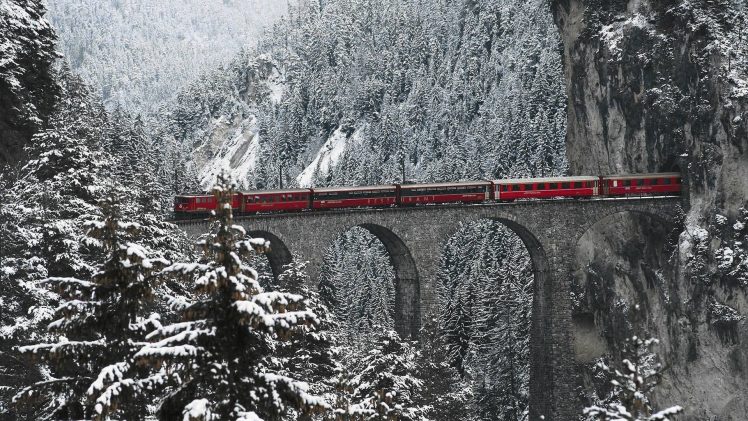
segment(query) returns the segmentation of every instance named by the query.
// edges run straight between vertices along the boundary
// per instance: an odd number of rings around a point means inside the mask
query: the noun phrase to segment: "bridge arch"
[[[292,262],[293,257],[285,242],[276,235],[268,231],[260,230],[252,230],[247,232],[247,236],[251,238],[262,238],[270,242],[270,250],[264,254],[268,259],[275,281],[277,282],[280,274],[282,273],[284,266]]]
[[[326,241],[328,246],[347,232],[355,228],[360,228],[368,232],[382,244],[394,271],[394,287],[395,291],[394,318],[395,331],[403,338],[416,339],[421,326],[421,290],[419,272],[411,251],[401,236],[395,233],[392,229],[376,223],[364,221],[355,221],[351,224],[340,225],[331,231],[327,233],[328,240]]]
[[[554,394],[554,367],[553,362],[554,348],[558,347],[552,334],[554,330],[554,311],[553,276],[548,256],[544,245],[535,233],[531,230],[530,225],[519,221],[513,214],[483,215],[479,218],[473,218],[462,223],[470,223],[488,219],[499,223],[518,236],[529,254],[533,275],[533,291],[532,312],[530,320],[529,368],[530,372],[529,383],[529,399],[530,419],[539,419],[539,414],[547,414],[551,413],[549,405],[553,401],[550,395]],[[455,235],[455,231],[450,234],[449,238]]]
[[[420,282],[417,267],[410,251],[402,239],[390,229],[383,226],[371,223],[364,223],[357,226],[365,229],[379,239],[384,246],[395,272],[395,329],[402,338],[416,338],[421,327],[420,288]]]

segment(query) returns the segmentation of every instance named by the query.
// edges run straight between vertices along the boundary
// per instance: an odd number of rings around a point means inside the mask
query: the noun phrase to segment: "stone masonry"
[[[270,241],[272,249],[268,256],[275,275],[293,254],[309,262],[308,271],[314,283],[326,251],[338,236],[355,226],[363,227],[380,239],[388,252],[396,274],[395,322],[397,331],[403,336],[415,337],[424,317],[436,310],[436,288],[441,253],[446,241],[457,232],[461,224],[482,219],[493,219],[513,230],[524,242],[532,259],[535,281],[531,334],[530,405],[530,420],[574,420],[580,412],[574,405],[574,354],[572,348],[572,330],[570,286],[577,243],[588,229],[610,216],[623,212],[643,213],[671,224],[680,213],[681,199],[669,197],[616,199],[533,201],[471,205],[448,205],[377,209],[358,209],[249,216],[235,219],[253,237],[261,237]],[[192,238],[208,231],[208,223],[204,221],[178,223]]]

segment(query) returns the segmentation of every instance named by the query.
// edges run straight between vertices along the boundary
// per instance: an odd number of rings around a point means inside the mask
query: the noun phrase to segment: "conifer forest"
[[[0,0],[0,420],[485,421],[648,421],[748,421],[748,0]],[[509,207],[534,212],[546,203],[573,203],[582,215],[598,203],[617,203],[620,209],[584,223],[577,238],[562,249],[531,237],[516,223],[499,217],[466,219],[441,243],[424,245],[404,236],[396,246],[369,224],[353,224],[322,247],[315,240],[294,249],[279,264],[277,238],[257,234],[255,214],[243,211],[258,191],[311,192],[305,209],[286,215],[300,231],[314,213],[336,215],[361,209],[316,210],[316,193],[362,186],[391,186],[398,198],[366,212],[395,214],[393,226],[427,224],[413,216],[450,207]],[[668,198],[673,214],[626,211],[626,201],[656,202],[664,197],[613,196],[604,177],[661,174],[678,181],[678,192]],[[458,181],[491,184],[480,203],[402,205],[402,186],[433,188]],[[541,178],[565,187],[581,185],[582,176],[594,176],[595,197],[499,200],[499,180],[513,180],[527,192]],[[398,261],[412,247],[435,249],[434,270],[404,273]],[[574,215],[544,216],[537,239],[552,238]],[[213,208],[190,216],[176,208],[180,200],[206,200]],[[416,301],[402,304],[405,279],[415,282]],[[413,334],[402,334],[402,306],[408,307]],[[316,246],[320,262],[304,258]]]

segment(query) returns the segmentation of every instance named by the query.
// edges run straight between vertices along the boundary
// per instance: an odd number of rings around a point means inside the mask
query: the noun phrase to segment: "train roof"
[[[343,191],[361,191],[384,190],[395,190],[397,186],[393,185],[379,185],[375,186],[366,186],[344,187],[331,187],[315,188],[312,190],[316,193],[336,192]]]
[[[603,176],[602,179],[640,179],[644,178],[667,177],[681,177],[681,173],[677,172],[667,172],[663,173],[658,173],[636,174],[618,174]]]
[[[304,189],[298,188],[300,189],[282,189],[262,190],[258,190],[244,191],[238,192],[243,195],[247,195],[270,194],[280,194],[309,193],[311,189]]]
[[[538,183],[561,182],[590,181],[598,180],[598,177],[590,176],[577,176],[573,177],[551,177],[529,178],[504,179],[498,180],[493,180],[494,184],[519,183]]]
[[[474,181],[453,182],[441,183],[435,183],[415,184],[411,184],[403,185],[400,187],[406,189],[419,188],[424,188],[447,187],[460,187],[481,185],[481,186],[490,184],[490,182],[486,180],[478,180]]]
[[[186,194],[181,194],[174,196],[177,197],[189,197],[187,198],[202,197],[213,196],[213,194],[207,193],[184,193]]]

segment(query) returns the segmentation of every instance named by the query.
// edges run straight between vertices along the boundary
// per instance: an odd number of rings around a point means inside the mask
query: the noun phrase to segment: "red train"
[[[475,181],[451,183],[413,184],[354,187],[333,187],[310,189],[271,190],[238,192],[234,195],[232,206],[236,214],[251,214],[269,212],[287,212],[362,207],[377,207],[408,206],[451,203],[480,203],[484,202],[560,198],[581,198],[679,194],[681,190],[681,175],[677,173],[660,173],[656,174],[539,178]],[[203,217],[216,208],[216,199],[211,195],[181,195],[176,197],[174,211],[177,218]]]

